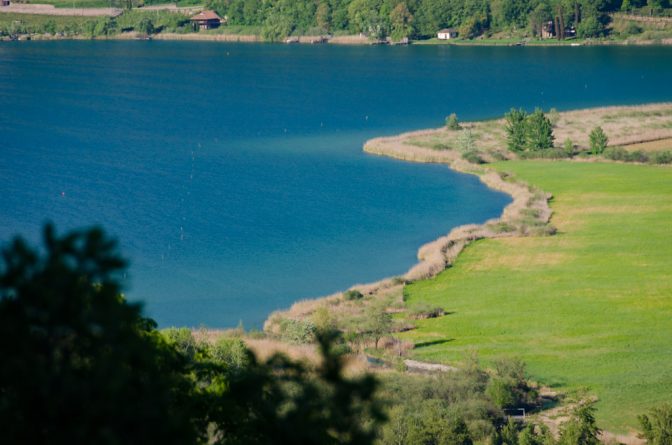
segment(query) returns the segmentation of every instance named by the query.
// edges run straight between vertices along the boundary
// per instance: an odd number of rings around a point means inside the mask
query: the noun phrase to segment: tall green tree
[[[593,405],[586,404],[579,404],[574,410],[569,420],[562,425],[559,441],[557,445],[600,445],[599,435],[601,431],[596,425],[595,414],[596,411]]]
[[[394,40],[400,40],[411,35],[413,31],[412,25],[413,17],[405,2],[401,2],[390,12],[391,36]]]
[[[509,112],[505,114],[505,129],[507,136],[507,145],[509,150],[516,152],[522,152],[525,148],[527,139],[526,126],[527,112],[521,108],[517,109],[512,108]]]
[[[552,125],[550,121],[545,115],[541,109],[537,108],[534,112],[527,117],[526,122],[526,148],[530,151],[535,151],[552,148],[553,146],[554,138]]]

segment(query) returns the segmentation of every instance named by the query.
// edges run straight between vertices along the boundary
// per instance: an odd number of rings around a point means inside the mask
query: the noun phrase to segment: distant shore
[[[83,34],[73,34],[69,35],[42,33],[34,33],[20,34],[13,36],[0,36],[0,41],[22,41],[35,40],[39,41],[62,40],[126,40],[195,41],[247,43],[311,44],[372,46],[377,45],[457,46],[466,47],[523,47],[527,46],[536,47],[569,47],[592,46],[672,46],[672,38],[656,40],[636,39],[613,40],[609,39],[582,39],[562,40],[548,39],[542,40],[520,39],[482,39],[445,41],[436,39],[418,40],[410,40],[408,43],[372,40],[363,35],[342,35],[326,37],[315,35],[288,37],[284,42],[268,42],[259,35],[255,34],[217,33],[180,33],[164,32],[147,35],[139,32],[132,31],[104,36],[87,36]]]
[[[160,33],[149,35],[133,32],[126,32],[107,36],[89,37],[81,34],[64,36],[48,34],[24,34],[16,36],[16,38],[0,37],[0,41],[26,41],[33,40],[37,41],[68,40],[126,40],[190,41],[213,42],[246,43],[266,43],[287,44],[283,42],[267,42],[261,36],[252,34],[216,34],[194,33]],[[623,40],[601,40],[597,39],[577,41],[559,41],[555,40],[541,41],[526,41],[512,42],[508,40],[497,40],[493,39],[481,40],[463,40],[451,42],[439,42],[434,39],[428,40],[415,40],[403,45],[427,46],[432,45],[440,46],[481,47],[568,47],[595,46],[672,46],[672,38],[659,40],[639,40],[635,39]],[[372,41],[365,37],[354,35],[347,35],[343,36],[336,36],[322,43],[315,43],[319,36],[299,36],[289,44],[314,44],[366,46],[389,45],[389,42]],[[397,42],[390,45],[402,45]]]

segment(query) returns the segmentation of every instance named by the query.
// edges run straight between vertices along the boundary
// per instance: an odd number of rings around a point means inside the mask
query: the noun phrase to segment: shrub
[[[307,321],[285,318],[280,321],[278,334],[281,340],[297,344],[305,344],[314,342],[316,338],[317,328],[311,321]]]
[[[599,37],[604,33],[604,25],[599,21],[597,17],[593,16],[589,16],[584,18],[579,24],[577,28],[577,35],[582,38]]]
[[[446,119],[446,126],[449,130],[453,130],[453,131],[461,129],[456,113],[451,113]]]
[[[574,145],[573,141],[569,138],[566,138],[563,144],[563,149],[568,158],[569,157],[573,156],[574,152]]]
[[[213,345],[209,349],[212,358],[216,362],[224,365],[228,372],[235,373],[241,371],[251,364],[251,355],[249,351],[242,340],[238,338],[226,337],[221,338]]]
[[[626,161],[631,162],[636,162],[645,163],[649,161],[649,157],[647,153],[643,152],[644,151],[636,150],[638,151],[629,152],[627,156]]]
[[[363,298],[364,296],[361,292],[355,289],[351,289],[343,293],[343,298],[348,301],[359,300]]]
[[[554,129],[556,127],[560,119],[560,114],[556,108],[551,108],[548,113],[548,118],[551,124]]]
[[[590,144],[590,148],[593,155],[602,154],[606,147],[608,142],[608,138],[600,126],[594,128],[591,132],[589,136]]]
[[[198,349],[197,343],[190,329],[184,327],[180,328],[173,328],[162,329],[161,333],[169,345],[170,343],[178,352],[189,360],[193,359]]]
[[[664,404],[662,406],[652,409],[648,415],[643,415],[637,417],[642,427],[643,436],[649,445],[667,445],[672,443],[672,405]]]
[[[604,150],[603,155],[604,158],[617,161],[626,161],[629,155],[628,151],[621,147],[616,146],[614,147],[609,147]]]
[[[477,151],[471,150],[473,151],[468,151],[462,154],[462,158],[467,161],[474,164],[484,164],[485,162]]]
[[[599,437],[600,431],[595,422],[595,408],[590,405],[579,405],[574,411],[569,420],[562,425],[559,441],[559,445],[600,445]]]
[[[651,153],[650,160],[652,163],[659,164],[668,164],[672,163],[672,151],[661,151],[657,152]]]
[[[460,151],[463,153],[472,152],[476,150],[474,137],[472,131],[469,129],[463,129],[460,134],[458,140]]]
[[[323,331],[327,331],[335,329],[336,324],[333,316],[329,309],[325,306],[321,306],[315,310],[311,317],[312,320],[318,330]]]
[[[411,317],[415,319],[422,319],[437,318],[441,316],[445,315],[445,310],[440,307],[432,307],[424,305],[414,309],[411,314]]]
[[[567,153],[564,148],[551,148],[549,149],[523,152],[520,156],[524,159],[566,159],[572,156]]]

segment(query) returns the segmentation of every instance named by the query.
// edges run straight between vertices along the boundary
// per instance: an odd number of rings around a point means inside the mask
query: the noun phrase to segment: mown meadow
[[[405,297],[409,305],[432,304],[443,307],[451,315],[421,321],[417,330],[407,333],[406,338],[416,342],[415,356],[420,359],[453,363],[476,351],[486,363],[500,357],[519,357],[526,362],[530,373],[541,383],[570,395],[585,390],[598,397],[598,421],[603,428],[623,432],[638,426],[636,416],[668,399],[672,391],[670,340],[672,332],[672,186],[672,169],[666,167],[612,163],[527,160],[495,163],[495,169],[513,173],[519,178],[552,193],[553,223],[560,230],[556,236],[545,237],[489,239],[477,242],[465,250],[453,266],[433,279],[406,286]]]

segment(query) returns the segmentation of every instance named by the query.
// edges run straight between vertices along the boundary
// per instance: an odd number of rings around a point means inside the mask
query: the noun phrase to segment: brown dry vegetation
[[[597,108],[559,113],[559,119],[554,128],[555,145],[560,148],[566,139],[570,139],[578,149],[588,150],[589,146],[589,134],[592,129],[601,126],[609,138],[609,146],[638,144],[646,142],[667,140],[667,148],[672,144],[672,102],[651,105]],[[385,154],[404,160],[423,160],[423,162],[449,162],[460,157],[460,131],[452,131],[444,128],[407,133],[389,138],[377,138],[367,143],[367,151],[374,153]],[[471,130],[477,150],[482,153],[485,160],[490,161],[498,157],[511,158],[512,154],[506,150],[506,137],[503,119],[469,123],[463,123],[462,128]],[[423,149],[430,149],[433,153],[428,153]]]

